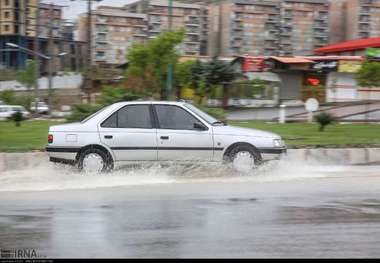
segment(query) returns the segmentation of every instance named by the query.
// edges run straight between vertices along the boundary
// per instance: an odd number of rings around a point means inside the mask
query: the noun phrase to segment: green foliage
[[[322,132],[325,130],[326,126],[327,126],[333,123],[334,119],[333,115],[330,114],[326,112],[321,112],[321,113],[315,116],[315,120],[319,123],[319,131]]]
[[[9,105],[14,103],[15,98],[14,97],[14,91],[12,90],[5,90],[1,92],[0,97],[1,99],[4,103]]]
[[[227,62],[214,58],[213,60],[207,63],[205,63],[204,68],[204,75],[207,87],[215,86],[220,85],[224,85],[229,84],[236,80],[240,75],[231,65],[229,62]]]
[[[204,97],[207,96],[211,98],[219,98],[223,97],[223,86],[230,84],[237,79],[241,75],[232,67],[231,67],[230,63],[215,58],[209,62],[191,61],[183,63],[177,65],[175,73],[176,73],[176,83],[181,87],[187,87],[189,86],[193,88],[195,92],[195,94],[199,99],[198,103],[202,102]]]
[[[11,117],[9,119],[15,122],[15,126],[18,127],[22,126],[21,125],[21,121],[25,120],[24,119],[22,113],[20,111],[16,111],[18,112],[13,113]]]
[[[380,62],[374,62],[366,61],[368,62],[364,62],[360,70],[357,72],[356,77],[357,80],[359,85],[363,87],[380,87]]]
[[[127,76],[127,80],[133,83],[136,89],[145,90],[153,94],[162,94],[165,84],[168,67],[170,64],[174,65],[178,62],[179,55],[176,48],[184,39],[184,31],[178,31],[174,32],[166,32],[161,34],[156,38],[144,43],[134,44],[127,54],[127,60],[129,64],[126,74]]]
[[[226,114],[225,110],[221,108],[214,108],[206,107],[199,105],[197,105],[198,108],[207,113],[215,118],[219,120],[224,121],[226,120],[225,116]]]
[[[71,115],[70,115],[66,118],[68,122],[76,122],[81,121],[88,117],[99,110],[104,107],[101,105],[81,104],[77,105],[75,105]]]
[[[21,97],[17,97],[14,101],[13,104],[18,105],[19,105],[23,106],[26,110],[30,111],[31,109],[31,104],[33,100],[34,99],[30,96],[25,96]]]
[[[36,74],[38,62],[34,60],[28,60],[26,65],[25,69],[21,70],[18,72],[17,73],[17,80],[21,83],[25,85],[28,89],[34,85],[36,81]]]
[[[0,93],[0,100],[2,100],[5,104],[10,105],[19,105],[23,106],[28,110],[30,110],[30,106],[32,101],[32,98],[29,96],[19,97],[15,97],[15,92],[12,90],[5,90]]]
[[[118,102],[125,101],[132,101],[140,99],[147,95],[140,93],[132,92],[124,88],[120,88],[111,86],[104,86],[100,97],[98,101],[98,103],[105,106],[108,105]]]
[[[196,63],[195,61],[188,61],[183,63],[179,63],[175,66],[174,73],[174,78],[175,84],[179,87],[184,87],[191,86],[193,83],[192,69],[193,69]]]

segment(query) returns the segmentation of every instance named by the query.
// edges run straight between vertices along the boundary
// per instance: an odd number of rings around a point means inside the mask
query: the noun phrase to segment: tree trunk
[[[227,108],[228,106],[229,97],[228,90],[228,86],[225,84],[223,84],[223,108]]]

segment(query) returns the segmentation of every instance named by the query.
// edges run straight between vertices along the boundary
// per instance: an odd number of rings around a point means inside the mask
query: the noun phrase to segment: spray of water
[[[251,182],[255,183],[284,181],[295,180],[304,180],[341,175],[353,167],[338,165],[334,165],[328,162],[314,159],[304,160],[298,160],[293,157],[288,156],[278,161],[269,162],[247,174],[242,174],[235,171],[227,165],[216,164],[192,165],[182,165],[174,164],[162,166],[157,164],[155,165],[119,169],[108,174],[85,174],[79,173],[76,169],[69,166],[52,164],[48,162],[44,159],[28,167],[6,171],[0,174],[0,192],[19,191],[47,191],[81,189],[89,189],[119,187],[131,187],[139,185],[153,185],[183,183],[192,182],[192,183],[201,182]]]

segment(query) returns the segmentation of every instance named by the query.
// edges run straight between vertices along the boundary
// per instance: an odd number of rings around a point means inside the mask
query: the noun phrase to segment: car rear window
[[[100,127],[107,128],[132,128],[149,129],[153,128],[152,123],[150,109],[150,105],[129,105],[122,108],[113,114],[102,123]]]

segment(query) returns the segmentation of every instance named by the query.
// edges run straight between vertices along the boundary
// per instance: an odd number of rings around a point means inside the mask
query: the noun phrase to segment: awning
[[[248,77],[249,81],[250,80],[258,79],[273,82],[281,82],[280,78],[279,77],[276,73],[268,72],[249,72],[244,75]]]
[[[314,63],[314,61],[309,59],[307,59],[303,57],[283,57],[271,56],[270,58],[285,64],[309,64]]]

